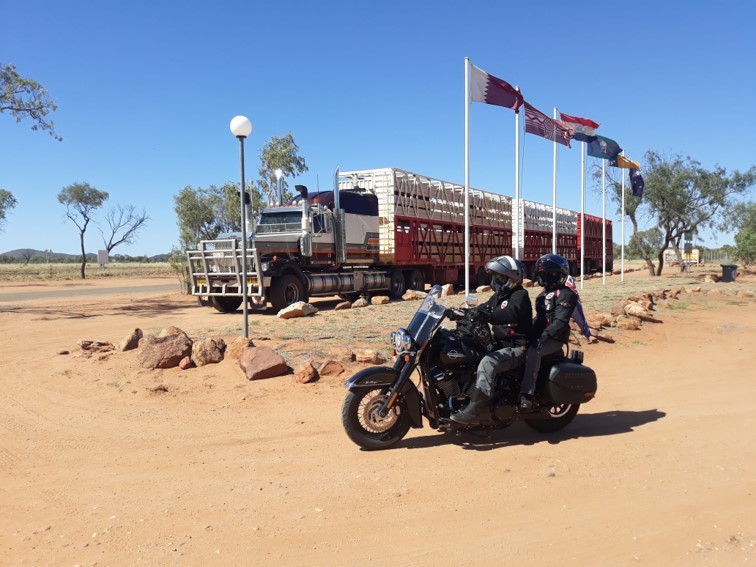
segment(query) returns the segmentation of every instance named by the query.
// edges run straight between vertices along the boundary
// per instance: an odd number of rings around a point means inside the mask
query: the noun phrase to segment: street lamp
[[[244,152],[244,140],[252,131],[252,125],[249,119],[244,116],[235,116],[230,123],[230,129],[233,135],[239,140],[240,144],[241,180],[241,192],[240,196],[241,206],[242,257],[242,276],[241,280],[243,301],[244,337],[248,339],[248,298],[247,275],[247,244],[246,223],[247,219],[246,208],[247,201],[245,187]]]
[[[283,203],[283,197],[281,187],[281,179],[283,175],[283,172],[281,168],[277,168],[274,172],[277,181],[278,199],[278,204],[280,207]]]

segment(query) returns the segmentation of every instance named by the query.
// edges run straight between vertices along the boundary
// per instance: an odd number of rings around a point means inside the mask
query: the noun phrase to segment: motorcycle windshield
[[[442,305],[438,304],[436,300],[441,297],[441,287],[437,285],[433,286],[413,317],[407,328],[407,330],[418,346],[422,346],[426,342],[443,318],[445,309]]]

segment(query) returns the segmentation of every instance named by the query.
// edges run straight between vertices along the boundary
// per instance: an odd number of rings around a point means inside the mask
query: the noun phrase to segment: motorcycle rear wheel
[[[386,398],[388,388],[370,389],[366,387],[354,390],[350,390],[345,397],[342,407],[342,424],[349,438],[356,444],[366,450],[377,450],[386,449],[398,443],[410,429],[410,421],[408,413],[403,403],[396,404],[384,418],[379,415],[378,410]]]
[[[523,417],[523,421],[534,430],[544,433],[550,433],[562,430],[565,427],[572,421],[578,412],[580,404],[556,404],[544,408],[549,414],[550,418],[533,418]]]

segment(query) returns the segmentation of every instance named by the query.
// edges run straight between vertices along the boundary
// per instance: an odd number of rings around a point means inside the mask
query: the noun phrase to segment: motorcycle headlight
[[[391,334],[392,341],[395,351],[399,354],[412,351],[414,342],[410,334],[404,329],[401,328]]]

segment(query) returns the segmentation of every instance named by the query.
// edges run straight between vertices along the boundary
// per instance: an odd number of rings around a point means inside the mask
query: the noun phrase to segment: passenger
[[[478,364],[476,379],[469,404],[461,411],[451,416],[451,420],[462,425],[471,425],[480,423],[481,414],[488,404],[495,391],[494,379],[497,374],[518,367],[525,362],[526,341],[531,329],[532,307],[528,292],[522,286],[524,271],[523,263],[508,256],[501,256],[489,261],[486,265],[486,273],[492,277],[491,284],[494,294],[486,303],[475,309],[479,320],[491,323],[494,336],[501,348],[486,355]]]
[[[578,301],[575,307],[575,310],[572,315],[572,318],[580,329],[586,340],[590,343],[592,338],[592,334],[585,317],[577,288],[574,280],[572,276],[568,276],[565,285],[571,289],[578,297]]]
[[[578,296],[566,283],[569,273],[569,262],[563,257],[556,254],[546,254],[537,261],[535,268],[536,281],[545,288],[536,298],[536,316],[533,322],[530,345],[527,351],[527,357],[521,389],[520,404],[521,409],[532,409],[536,383],[542,357],[562,350],[563,346],[569,342],[570,328],[569,322],[578,303]]]

